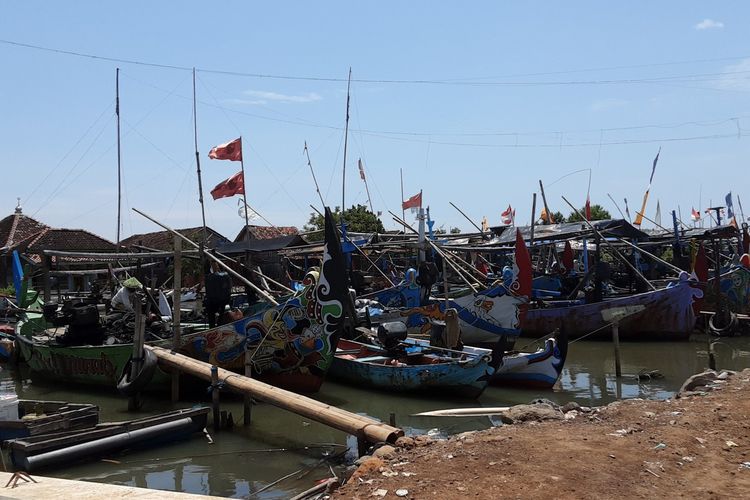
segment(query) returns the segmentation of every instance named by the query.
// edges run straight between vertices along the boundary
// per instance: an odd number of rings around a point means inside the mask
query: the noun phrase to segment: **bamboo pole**
[[[207,256],[223,268],[230,274],[242,282],[246,284],[274,305],[279,305],[277,301],[270,295],[258,287],[250,281],[235,271],[210,252],[203,252],[203,254]],[[132,210],[146,218],[178,237],[192,246],[200,249],[200,246],[188,238],[171,228],[157,221],[143,212],[135,208]]]
[[[456,258],[460,260],[461,259],[448,253],[439,248],[436,244],[429,240],[425,240],[434,250],[440,254],[443,259],[448,261],[448,263],[451,267],[475,293],[479,290],[472,284],[463,271],[454,264],[451,259]],[[394,213],[389,211],[389,212],[398,223],[402,223],[405,227],[418,234],[416,230],[403,220],[398,218]],[[474,279],[476,285],[483,286],[480,282]]]
[[[644,276],[623,256],[618,252],[614,246],[609,243],[593,225],[593,224],[580,214],[580,212],[563,196],[562,198],[582,220],[594,233],[600,237],[601,241],[607,245],[615,254],[620,259],[640,278],[653,290],[655,291],[656,287]]]
[[[174,268],[173,299],[173,352],[177,352],[180,347],[181,341],[181,285],[182,263],[181,255],[182,241],[179,237],[174,237]],[[173,370],[171,377],[171,396],[172,402],[178,402],[180,393],[179,386],[180,374],[178,370]]]
[[[145,319],[142,313],[142,301],[134,294],[132,294],[132,303],[135,315],[134,326],[134,337],[133,344],[132,361],[129,374],[130,380],[134,380],[140,372],[143,365],[145,333]],[[128,399],[128,411],[134,411],[140,408],[140,393],[135,393]]]
[[[395,428],[371,418],[354,414],[298,394],[293,393],[221,368],[217,368],[218,377],[227,389],[240,393],[247,393],[257,399],[351,434],[364,437],[368,442],[393,442],[404,433],[402,429]],[[207,381],[211,380],[211,365],[159,347],[146,345],[145,348],[153,352],[158,358],[160,363],[170,368],[176,368]]]

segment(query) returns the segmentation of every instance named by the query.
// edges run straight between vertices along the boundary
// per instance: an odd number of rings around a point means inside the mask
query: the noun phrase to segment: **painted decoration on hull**
[[[245,350],[251,351],[253,373],[260,375],[281,375],[290,373],[324,375],[331,364],[343,321],[343,298],[347,293],[341,249],[337,230],[326,208],[326,234],[322,270],[308,272],[302,283],[302,288],[284,303],[253,316],[198,334],[183,346],[183,352],[188,355],[231,370],[244,369]]]
[[[469,343],[476,342],[480,343],[497,341],[500,336],[519,336],[532,287],[530,258],[525,243],[517,230],[516,248],[512,267],[506,267],[500,280],[487,289],[448,301],[448,307],[457,309],[463,340]],[[445,301],[436,300],[428,304],[399,310],[399,314],[412,332],[428,333],[431,328],[431,320],[445,320]]]

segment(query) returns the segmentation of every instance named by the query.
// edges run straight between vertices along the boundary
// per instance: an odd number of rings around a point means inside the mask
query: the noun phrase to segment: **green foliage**
[[[611,219],[610,213],[599,204],[591,205],[591,220],[604,220]],[[578,222],[584,220],[576,212],[572,212],[567,219],[567,222]],[[582,207],[579,211],[580,215],[585,215],[585,207]]]
[[[670,246],[668,246],[661,255],[661,259],[669,263],[674,263],[674,259],[673,248]]]
[[[15,286],[11,285],[4,288],[0,288],[0,295],[15,297]]]
[[[552,213],[552,216],[555,223],[562,223],[566,222],[566,219],[560,210]]]
[[[461,233],[461,229],[457,227],[453,227],[450,229],[450,233],[453,234],[459,234]]]
[[[433,231],[435,235],[443,235],[447,233],[446,229],[442,227],[437,229],[436,229]]]
[[[378,217],[374,214],[364,205],[360,204],[344,211],[343,216],[347,226],[347,230],[356,233],[381,233],[385,232],[384,226]],[[324,229],[324,217],[316,212],[313,212],[304,227],[304,231],[314,231]],[[336,207],[333,212],[333,216],[337,224],[340,222],[341,214],[340,207]],[[312,239],[319,240],[323,240],[323,234],[313,235]]]

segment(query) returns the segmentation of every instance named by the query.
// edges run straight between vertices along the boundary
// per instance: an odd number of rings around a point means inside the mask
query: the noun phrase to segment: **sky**
[[[122,237],[160,229],[130,209],[136,208],[175,228],[201,225],[194,143],[192,68],[196,68],[197,130],[207,225],[233,239],[245,222],[238,214],[240,196],[212,201],[209,190],[241,169],[238,162],[208,160],[210,147],[243,136],[248,204],[274,225],[303,226],[319,200],[303,148],[306,142],[323,199],[329,206],[341,206],[348,71],[352,76],[345,184],[346,205],[369,203],[356,165],[362,158],[374,210],[383,212],[385,228],[397,227],[387,210],[400,213],[402,171],[405,199],[421,190],[437,227],[474,229],[448,202],[453,202],[474,220],[500,224],[500,213],[511,204],[521,225],[529,222],[533,195],[542,179],[551,211],[571,212],[562,195],[580,208],[584,204],[590,179],[590,198],[616,216],[627,198],[632,215],[639,208],[657,151],[661,150],[645,215],[653,219],[658,200],[664,225],[671,226],[667,212],[678,209],[688,225],[692,208],[721,204],[729,191],[742,199],[748,195],[747,166],[750,126],[750,4],[742,1],[518,2],[477,1],[277,2],[4,1],[0,5],[0,138],[2,178],[1,216],[12,213],[19,197],[24,213],[54,227],[83,228],[115,241],[117,224],[116,68],[120,68],[122,195]]]

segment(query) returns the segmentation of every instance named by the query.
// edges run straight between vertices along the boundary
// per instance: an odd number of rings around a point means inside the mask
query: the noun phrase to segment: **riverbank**
[[[620,401],[598,408],[581,408],[574,404],[565,406],[535,405],[536,409],[517,407],[517,422],[483,431],[463,433],[446,440],[434,441],[425,436],[400,440],[400,447],[377,450],[372,458],[365,459],[349,480],[334,494],[336,498],[625,498],[699,497],[704,498],[745,498],[750,496],[750,368],[723,379],[692,387],[698,392],[683,392],[681,397],[660,401],[636,399]]]

